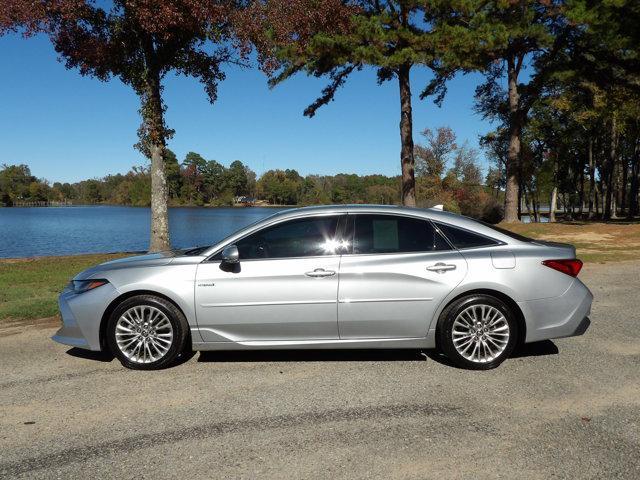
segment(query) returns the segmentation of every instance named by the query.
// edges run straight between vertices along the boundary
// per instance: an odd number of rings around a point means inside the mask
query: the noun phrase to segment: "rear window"
[[[457,249],[476,248],[480,247],[500,245],[501,242],[491,238],[463,229],[440,223],[435,222],[438,228],[445,236]]]

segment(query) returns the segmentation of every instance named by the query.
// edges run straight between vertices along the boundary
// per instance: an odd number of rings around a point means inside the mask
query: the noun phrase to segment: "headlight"
[[[108,281],[103,279],[92,279],[88,280],[72,280],[71,284],[73,291],[77,294],[85,292],[99,287],[108,283]]]

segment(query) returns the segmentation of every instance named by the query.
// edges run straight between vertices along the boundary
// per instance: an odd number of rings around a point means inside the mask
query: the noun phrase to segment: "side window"
[[[500,245],[499,241],[462,229],[445,224],[438,223],[436,222],[435,224],[455,247],[459,249],[471,248],[489,246]]]
[[[400,253],[437,251],[450,249],[449,245],[433,227],[429,221],[405,217],[389,215],[357,215],[355,220],[354,253],[366,254],[373,253]]]
[[[240,260],[330,255],[335,254],[335,234],[339,216],[300,219],[288,221],[256,232],[236,242],[240,256]]]

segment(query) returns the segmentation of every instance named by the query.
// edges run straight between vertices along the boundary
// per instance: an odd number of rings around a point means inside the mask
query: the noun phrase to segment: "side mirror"
[[[222,258],[222,262],[228,264],[237,264],[240,260],[239,253],[238,249],[236,245],[229,245],[223,249],[221,256]]]

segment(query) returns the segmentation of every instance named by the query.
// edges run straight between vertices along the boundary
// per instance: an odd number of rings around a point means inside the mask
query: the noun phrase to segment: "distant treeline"
[[[165,164],[170,201],[173,206],[217,206],[232,205],[238,197],[246,196],[269,204],[296,205],[361,203],[398,204],[401,198],[401,176],[341,174],[301,176],[296,170],[269,170],[259,177],[247,166],[237,159],[227,167],[214,160],[207,160],[198,153],[189,152],[180,163],[175,154],[168,149]],[[475,150],[456,144],[454,133],[449,128],[443,127],[433,131],[427,129],[423,132],[424,144],[416,146],[416,170],[418,202],[420,206],[443,204],[447,210],[493,221],[499,220],[501,213],[497,197],[501,195],[500,190],[486,187]],[[29,202],[71,202],[77,204],[104,204],[148,206],[152,197],[149,167],[134,167],[126,174],[109,175],[100,179],[89,179],[74,183],[50,182],[34,177],[27,165],[3,165],[0,171],[0,202],[6,206]]]

